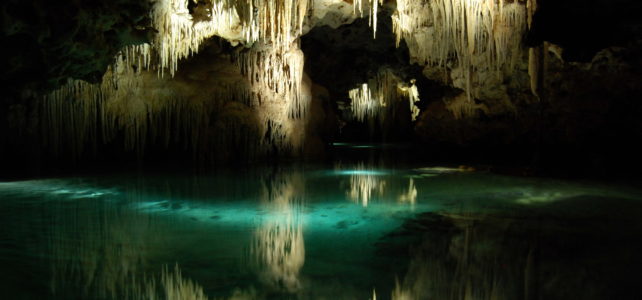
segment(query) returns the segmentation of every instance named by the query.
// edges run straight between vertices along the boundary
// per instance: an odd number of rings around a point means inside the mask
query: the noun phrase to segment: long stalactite
[[[200,16],[188,7],[188,0],[158,0],[150,13],[153,28],[158,32],[149,44],[128,46],[120,52],[98,85],[72,79],[67,85],[43,98],[41,108],[46,117],[41,123],[43,143],[56,155],[70,149],[73,157],[84,155],[88,144],[94,151],[100,143],[112,142],[122,135],[125,149],[142,154],[148,144],[157,144],[160,139],[165,146],[179,139],[198,156],[198,149],[206,148],[213,114],[224,107],[224,103],[239,103],[254,111],[259,124],[256,129],[242,129],[230,124],[225,129],[232,135],[255,130],[259,140],[244,139],[249,152],[259,155],[275,148],[292,153],[300,151],[305,137],[300,127],[305,125],[311,90],[304,85],[303,58],[298,39],[306,30],[306,23],[315,5],[313,0],[224,0],[198,1]],[[476,94],[476,72],[489,69],[503,76],[510,73],[522,55],[521,37],[530,25],[536,8],[535,1],[473,0],[398,0],[392,22],[398,45],[403,38],[409,46],[412,60],[421,64],[452,69],[453,74],[463,74],[465,83],[459,85],[467,92],[469,105]],[[170,88],[179,67],[179,62],[199,52],[205,41],[214,36],[222,37],[233,45],[241,45],[233,56],[238,72],[247,78],[242,82],[225,82],[207,90],[210,95],[195,96],[190,92]],[[387,106],[389,110],[401,98],[408,99],[413,121],[420,112],[414,104],[419,99],[416,86],[406,84],[381,72],[371,81],[350,93],[356,118],[362,120]],[[374,0],[354,0],[353,14],[362,17],[368,16],[375,38],[378,10],[385,2]],[[537,86],[537,55],[531,55],[531,71],[533,86]],[[469,111],[464,103],[457,103],[457,112]]]
[[[519,1],[497,0],[398,0],[396,10],[392,17],[393,21],[393,31],[397,37],[397,47],[402,39],[406,41],[410,50],[412,59],[420,64],[456,70],[465,80],[459,87],[465,91],[469,102],[473,103],[472,98],[477,97],[477,89],[476,74],[481,71],[490,70],[502,76],[511,75],[522,55],[522,37],[527,29],[527,24],[532,14],[532,1],[528,0],[529,6]]]

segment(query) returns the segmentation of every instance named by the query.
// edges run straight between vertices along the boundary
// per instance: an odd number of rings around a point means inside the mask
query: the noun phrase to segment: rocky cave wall
[[[449,106],[463,99],[461,94],[442,97],[441,101],[430,101],[414,128],[419,138],[428,145],[427,149],[437,149],[467,157],[474,161],[490,161],[526,164],[536,168],[562,170],[568,174],[608,174],[640,168],[640,162],[637,156],[641,149],[636,143],[642,136],[642,123],[639,117],[642,107],[639,101],[642,97],[641,83],[642,77],[640,56],[641,46],[640,21],[634,12],[641,7],[639,3],[627,1],[593,1],[589,3],[578,1],[539,1],[531,30],[524,38],[524,46],[542,48],[546,58],[543,64],[542,92],[539,99],[529,92],[527,58],[522,58],[514,72],[502,81],[491,78],[478,86],[482,89],[474,101],[478,106],[473,113],[458,118]],[[423,74],[447,85],[456,81],[457,74],[438,72],[425,68]],[[441,151],[427,150],[437,156]]]
[[[418,155],[437,158],[465,158],[479,161],[560,165],[561,168],[595,167],[607,172],[610,165],[639,165],[637,141],[642,137],[640,90],[640,22],[635,13],[640,7],[640,3],[625,0],[611,1],[540,0],[530,29],[518,43],[523,50],[516,61],[514,70],[501,76],[477,68],[474,73],[475,89],[472,100],[465,90],[466,74],[449,65],[437,66],[423,63],[416,56],[416,44],[408,45],[403,38],[397,48],[391,17],[395,9],[395,1],[385,1],[378,13],[377,37],[373,39],[369,21],[354,14],[352,1],[316,0],[311,3],[301,42],[305,58],[305,88],[311,99],[310,113],[297,127],[303,128],[304,145],[295,156],[320,157],[329,143],[336,140],[358,140],[410,142],[422,149]],[[110,158],[154,158],[182,157],[189,161],[241,161],[250,156],[252,142],[266,138],[257,121],[257,109],[237,101],[220,101],[211,97],[216,87],[228,82],[248,82],[230,61],[244,47],[217,40],[204,43],[195,57],[181,61],[175,78],[154,79],[153,71],[147,76],[152,84],[146,88],[146,95],[127,104],[133,106],[154,94],[173,93],[191,104],[182,107],[200,111],[196,131],[177,121],[176,105],[162,106],[155,118],[172,120],[173,128],[158,128],[148,120],[144,134],[148,141],[143,152],[125,147],[127,126],[120,128],[109,140],[99,138],[80,147],[82,153],[75,153],[71,146],[78,137],[58,136],[59,149],[52,151],[51,143],[43,143],[41,135],[47,130],[42,103],[34,96],[58,88],[70,78],[98,83],[123,46],[154,40],[154,30],[150,25],[149,2],[73,1],[63,6],[38,1],[27,3],[11,1],[3,3],[3,43],[11,53],[4,58],[3,83],[8,86],[0,106],[1,156],[7,165],[20,170],[28,160],[35,166],[45,164],[56,156],[66,161]],[[397,106],[394,117],[380,123],[356,121],[344,107],[349,104],[348,91],[371,78],[382,68],[389,68],[403,83],[415,78],[421,101],[415,104],[422,112],[414,123],[408,117],[408,104]],[[544,56],[540,96],[534,96],[530,87],[528,47],[540,50]],[[222,36],[237,45],[238,33],[229,30]],[[264,152],[263,157],[284,152],[275,148]],[[149,132],[164,130],[170,133],[155,135]]]

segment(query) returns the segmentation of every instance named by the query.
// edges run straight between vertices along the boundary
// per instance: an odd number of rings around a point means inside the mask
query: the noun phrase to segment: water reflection
[[[263,283],[274,289],[290,292],[296,292],[300,287],[299,273],[305,262],[305,248],[302,225],[301,202],[304,183],[300,173],[294,173],[271,175],[262,186],[262,205],[268,214],[263,222],[255,232],[251,250],[259,269],[259,275]]]
[[[51,287],[53,294],[63,298],[70,297],[119,299],[130,293],[133,282],[137,282],[146,269],[150,252],[161,241],[163,236],[152,217],[117,206],[112,202],[80,201],[76,202],[58,202],[53,205],[48,236],[51,261]]]
[[[413,206],[417,203],[418,192],[414,180],[415,175],[395,176],[397,175],[382,171],[383,168],[365,164],[362,162],[352,166],[339,164],[335,165],[336,174],[345,174],[350,175],[346,197],[352,201],[366,207],[375,199],[386,201],[386,199],[396,199],[399,203]],[[403,187],[405,180],[407,183],[407,188]]]
[[[417,190],[414,183],[414,179],[412,177],[408,179],[408,187],[406,191],[401,193],[398,197],[398,201],[402,203],[408,203],[412,205],[416,204],[417,194]]]
[[[424,213],[406,223],[400,231],[385,238],[380,247],[411,249],[412,257],[405,272],[396,283],[391,293],[392,300],[423,299],[474,299],[487,300],[532,299],[637,299],[641,294],[638,288],[641,280],[636,276],[642,264],[639,254],[642,248],[636,241],[642,237],[642,227],[637,219],[642,212],[642,204],[637,201],[613,198],[605,199],[583,196],[578,204],[603,206],[605,200],[616,209],[600,212],[591,208],[590,218],[583,212],[565,211],[560,213],[559,208],[570,207],[558,203],[540,207],[536,210],[518,211],[506,211],[502,213],[479,213],[471,211],[431,213]],[[611,213],[625,208],[632,211],[617,215]],[[415,236],[414,242],[408,243],[408,236]],[[564,201],[577,201],[581,199],[568,199]]]
[[[368,206],[369,202],[373,196],[377,196],[382,197],[385,191],[386,183],[385,179],[373,172],[363,172],[367,169],[361,164],[353,168],[361,172],[356,172],[350,176],[350,186],[346,196],[353,201],[360,204],[365,207]]]
[[[312,170],[301,168],[258,170],[189,177],[183,176],[108,177],[91,180],[64,179],[0,184],[0,262],[9,272],[0,272],[0,287],[16,299],[375,299],[395,299],[639,299],[626,295],[640,284],[636,271],[642,264],[639,241],[642,236],[642,194],[638,189],[560,181],[509,177],[441,168],[384,169],[379,165],[357,163]],[[20,285],[33,280],[34,289]]]

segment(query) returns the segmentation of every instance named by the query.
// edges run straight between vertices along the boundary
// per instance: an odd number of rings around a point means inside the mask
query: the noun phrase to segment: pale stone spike
[[[522,55],[521,38],[526,29],[528,16],[524,5],[517,1],[506,3],[502,0],[471,0],[467,1],[451,0],[398,0],[396,10],[392,18],[397,47],[401,39],[406,40],[413,58],[417,63],[443,67],[449,64],[452,69],[461,69],[465,78],[463,87],[469,100],[476,96],[475,74],[479,71],[494,70],[509,74],[513,69],[517,60]]]
[[[379,71],[368,83],[364,83],[358,88],[353,89],[349,91],[349,97],[352,101],[351,104],[354,117],[359,121],[363,121],[384,116],[386,111],[393,111],[397,102],[403,99],[408,99],[411,118],[414,122],[419,113],[419,109],[414,104],[419,101],[419,94],[413,80],[410,86],[400,80],[391,70],[384,68]]]

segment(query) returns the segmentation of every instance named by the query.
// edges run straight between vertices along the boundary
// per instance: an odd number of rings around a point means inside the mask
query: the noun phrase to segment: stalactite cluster
[[[179,134],[195,152],[201,147],[209,117],[221,102],[237,101],[248,105],[256,112],[261,133],[255,135],[268,137],[249,142],[245,148],[256,154],[275,148],[295,152],[303,143],[303,125],[309,99],[309,89],[303,89],[303,55],[298,45],[298,38],[303,32],[303,26],[311,6],[311,1],[219,0],[204,2],[206,18],[194,18],[187,7],[188,0],[162,0],[155,3],[151,13],[152,25],[159,32],[151,43],[124,48],[99,85],[75,81],[43,98],[43,108],[49,118],[43,122],[43,135],[55,154],[62,152],[60,142],[66,136],[72,137],[72,156],[82,154],[85,144],[111,141],[122,131],[126,149],[142,153],[148,140],[162,138],[165,145]],[[234,44],[240,43],[250,49],[241,51],[235,58],[239,70],[250,82],[229,84],[213,90],[207,99],[218,104],[185,99],[185,93],[164,88],[171,79],[164,74],[176,75],[179,61],[197,53],[205,40],[215,35],[222,37]],[[226,128],[230,135],[241,134],[232,128]],[[152,72],[157,72],[159,78],[152,78]],[[71,114],[71,119],[62,117]]]
[[[404,38],[410,50],[412,59],[421,64],[458,70],[463,75],[464,81],[459,87],[466,91],[470,104],[476,95],[477,82],[476,75],[479,71],[491,71],[501,76],[511,73],[522,54],[521,39],[527,28],[527,20],[530,15],[530,7],[519,1],[495,0],[471,0],[467,1],[451,0],[398,0],[396,11],[393,16],[393,30],[397,37],[397,45]]]
[[[384,119],[387,111],[392,111],[401,99],[408,99],[411,117],[414,121],[419,113],[419,109],[414,104],[419,101],[419,95],[416,87],[413,82],[409,85],[396,76],[393,71],[387,68],[382,68],[367,83],[363,83],[360,87],[353,89],[349,91],[349,96],[351,100],[352,111],[354,116],[358,121],[362,121],[379,117]]]
[[[367,0],[367,3],[362,0],[354,0],[353,7],[353,12],[356,16],[358,10],[360,17],[364,17],[364,12],[368,12],[368,19],[369,25],[373,30],[373,38],[376,38],[377,25],[377,21],[378,7],[383,4],[383,0]]]
[[[255,131],[259,141],[245,141],[249,153],[260,154],[277,149],[296,153],[303,145],[305,123],[310,93],[309,86],[304,87],[303,56],[297,39],[304,33],[311,10],[315,7],[314,0],[216,0],[199,2],[199,15],[194,16],[188,6],[188,0],[160,0],[155,3],[150,13],[153,27],[159,32],[150,44],[130,46],[123,49],[98,85],[75,81],[43,98],[42,105],[45,118],[41,123],[44,142],[56,154],[63,152],[64,146],[72,150],[72,156],[82,155],[86,146],[112,141],[122,134],[126,149],[142,153],[148,144],[161,139],[166,146],[174,140],[183,142],[196,153],[212,140],[207,128],[214,122],[210,117],[230,102],[241,103],[253,111],[259,124],[255,129],[240,129],[232,124],[224,128],[231,135]],[[403,38],[409,46],[412,59],[419,63],[450,68],[453,74],[463,74],[465,83],[459,85],[469,95],[466,103],[451,104],[461,117],[473,104],[470,98],[475,96],[476,72],[490,70],[500,75],[510,73],[521,54],[521,36],[530,24],[535,6],[533,0],[527,2],[496,0],[399,0],[392,19],[398,45]],[[180,61],[201,50],[203,42],[213,36],[220,36],[235,45],[240,44],[244,46],[233,55],[239,73],[245,75],[245,82],[224,82],[208,90],[209,95],[196,96],[194,91],[172,89],[170,83],[176,75]],[[413,121],[419,113],[415,103],[420,99],[415,85],[402,82],[391,72],[381,72],[367,83],[349,92],[355,117],[359,120],[383,116],[380,111],[393,109],[398,99],[408,99]],[[363,17],[367,14],[376,37],[377,9],[384,1],[370,0],[354,0],[353,14]],[[229,140],[218,135],[214,140]],[[533,73],[537,64],[531,63]],[[535,61],[537,56],[531,55],[531,61]],[[61,143],[68,138],[71,143]]]
[[[218,121],[211,118],[212,114],[222,108],[225,102],[247,102],[252,93],[247,82],[220,82],[215,86],[208,88],[206,94],[200,94],[196,91],[180,89],[181,85],[168,78],[160,78],[152,71],[132,67],[132,59],[125,50],[105,74],[101,83],[96,85],[81,81],[72,81],[64,88],[45,96],[41,105],[43,118],[40,124],[44,142],[56,156],[67,150],[75,158],[81,155],[88,144],[95,148],[97,144],[111,142],[122,136],[125,149],[142,155],[147,144],[168,145],[173,142],[182,141],[186,148],[196,151],[204,147],[206,143],[220,142],[226,132],[222,132],[212,141],[208,141],[206,129]],[[226,122],[225,127],[227,134],[241,134],[238,124]],[[247,148],[249,153],[259,147],[250,143]]]

